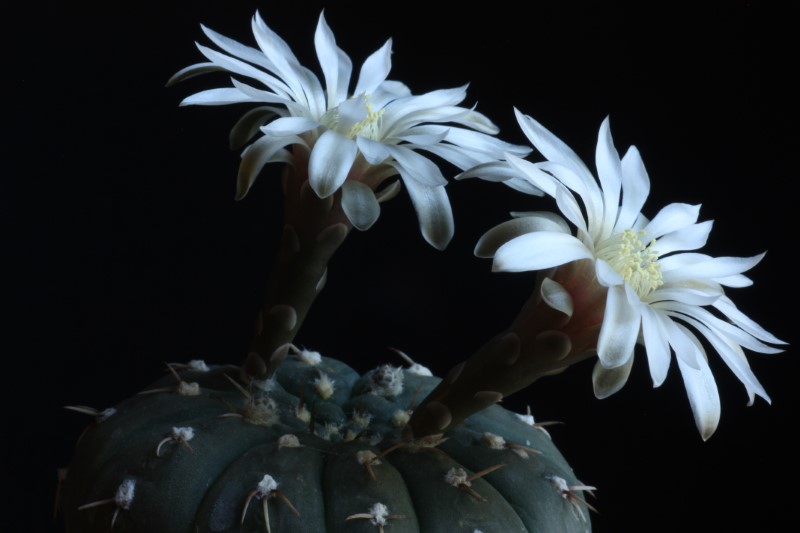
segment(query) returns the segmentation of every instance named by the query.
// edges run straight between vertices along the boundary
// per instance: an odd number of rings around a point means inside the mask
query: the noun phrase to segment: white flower
[[[342,209],[355,228],[367,229],[379,218],[379,203],[398,193],[398,182],[377,189],[388,178],[400,174],[416,210],[424,239],[440,250],[448,244],[453,234],[452,212],[444,187],[447,182],[436,164],[419,152],[430,153],[464,170],[502,157],[507,150],[517,155],[527,155],[528,148],[510,145],[492,136],[499,130],[488,118],[472,109],[458,106],[466,96],[466,86],[413,95],[405,84],[387,79],[391,66],[391,39],[364,61],[354,89],[350,90],[352,60],[337,45],[322,13],[315,34],[316,51],[326,87],[313,72],[301,65],[286,42],[273,32],[256,12],[251,26],[259,49],[249,47],[203,27],[204,33],[222,52],[197,44],[200,51],[209,61],[184,68],[169,80],[168,85],[198,74],[222,70],[233,75],[231,87],[205,90],[184,99],[181,105],[221,105],[237,103],[266,104],[246,112],[230,133],[232,148],[242,147],[259,133],[263,134],[243,150],[236,195],[243,199],[264,165],[271,162],[290,162],[292,155],[285,147],[308,148],[308,182],[319,197],[325,198],[341,190]],[[243,82],[239,77],[255,81],[259,87]]]
[[[649,179],[637,148],[631,147],[621,159],[613,145],[608,118],[601,125],[595,156],[599,183],[579,157],[569,147],[533,119],[515,110],[522,131],[548,161],[533,163],[508,154],[508,168],[489,179],[502,180],[509,169],[555,199],[563,216],[577,229],[575,237],[563,219],[551,213],[525,213],[488,231],[477,245],[475,254],[494,258],[493,271],[519,271],[555,269],[541,285],[542,300],[587,327],[600,325],[595,344],[598,358],[593,375],[595,394],[603,398],[619,390],[628,379],[636,342],[644,345],[654,386],[660,386],[666,377],[674,351],[698,428],[704,440],[711,436],[719,422],[720,404],[716,383],[710,370],[704,346],[711,346],[746,387],[751,405],[756,394],[769,401],[769,397],[749,367],[743,348],[763,353],[782,351],[764,343],[785,344],[739,311],[725,293],[723,287],[743,287],[753,283],[743,273],[757,264],[765,254],[748,258],[714,257],[690,251],[704,247],[712,226],[712,221],[698,222],[699,206],[676,203],[665,206],[649,221],[640,211],[649,193]]]

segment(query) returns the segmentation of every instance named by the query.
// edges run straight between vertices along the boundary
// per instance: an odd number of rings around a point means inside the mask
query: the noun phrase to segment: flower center
[[[661,266],[658,262],[658,252],[652,248],[655,239],[644,245],[639,238],[644,234],[643,230],[637,233],[630,229],[626,229],[623,233],[612,236],[598,247],[597,256],[606,261],[641,298],[647,296],[664,283],[661,271]]]
[[[380,133],[380,120],[384,112],[384,108],[376,111],[369,101],[369,95],[361,95],[349,99],[343,102],[338,106],[329,110],[321,117],[320,121],[323,125],[344,135],[351,139],[360,136],[374,140],[378,140]]]
[[[378,123],[384,112],[384,108],[378,111],[375,111],[370,103],[366,103],[365,107],[367,114],[365,118],[356,123],[351,126],[348,136],[352,138],[360,134],[368,138],[373,139],[377,136],[378,130]]]

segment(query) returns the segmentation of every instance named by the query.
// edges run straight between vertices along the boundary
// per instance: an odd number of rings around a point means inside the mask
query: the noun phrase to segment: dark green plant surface
[[[402,428],[408,412],[441,381],[406,369],[383,366],[362,376],[344,363],[324,356],[317,365],[292,355],[280,365],[272,381],[242,385],[237,366],[223,366],[204,371],[184,369],[160,379],[144,392],[117,405],[113,414],[90,425],[79,440],[63,486],[63,507],[68,533],[119,532],[346,532],[583,532],[592,529],[581,490],[563,492],[556,484],[559,477],[570,486],[581,485],[545,431],[497,405],[479,412],[447,434],[418,441],[404,440]],[[114,498],[123,481],[134,480],[136,490],[126,504]],[[186,441],[171,437],[174,428],[192,427],[194,434]],[[179,383],[199,383],[198,395],[179,394]],[[256,491],[267,474],[279,484],[273,490]],[[332,395],[315,383],[324,375],[334,381]],[[386,505],[386,515],[376,520],[375,504]]]

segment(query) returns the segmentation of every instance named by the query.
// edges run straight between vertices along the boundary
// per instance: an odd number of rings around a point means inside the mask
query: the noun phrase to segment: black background
[[[358,65],[390,36],[394,38],[392,79],[405,81],[415,93],[469,83],[467,106],[475,103],[500,126],[503,139],[526,142],[514,120],[512,105],[537,118],[592,164],[597,128],[608,114],[618,150],[637,144],[653,182],[646,215],[671,202],[702,203],[701,218],[716,220],[706,251],[713,255],[749,256],[767,250],[767,256],[750,274],[756,285],[728,292],[743,311],[791,345],[779,355],[750,354],[750,363],[774,401],[747,406],[744,388],[712,352],[711,359],[722,398],[722,421],[708,443],[698,436],[676,364],[663,387],[653,390],[641,352],[626,388],[608,400],[596,400],[591,392],[591,363],[584,363],[504,400],[516,411],[530,404],[537,419],[563,421],[550,432],[582,481],[598,487],[593,529],[599,532],[741,530],[782,531],[795,514],[794,483],[798,478],[795,440],[798,362],[792,347],[796,297],[796,224],[797,85],[793,78],[798,48],[790,16],[756,2],[641,2],[638,7],[608,1],[588,4],[496,1],[471,5],[397,2],[248,2],[162,2],[156,8],[140,3],[93,8],[57,2],[41,3],[30,16],[5,20],[6,138],[1,195],[8,312],[5,359],[11,366],[6,382],[4,477],[14,532],[49,530],[57,469],[69,463],[72,445],[87,420],[61,407],[70,403],[106,408],[146,386],[171,361],[241,362],[281,223],[277,167],[266,169],[244,202],[233,201],[238,154],[227,149],[227,131],[246,107],[178,108],[180,99],[203,88],[225,85],[224,76],[193,80],[167,90],[163,84],[175,70],[202,60],[192,41],[208,44],[198,24],[253,45],[249,22],[255,10],[291,45],[303,63],[319,72],[311,43],[321,7],[340,44]],[[447,250],[439,253],[424,242],[405,192],[384,207],[380,220],[369,232],[353,233],[331,263],[328,283],[296,341],[365,370],[383,362],[401,363],[387,347],[398,347],[440,375],[508,324],[532,288],[533,273],[491,274],[489,262],[472,257],[475,239],[514,210],[554,208],[553,204],[488,182],[466,181],[448,186],[456,220],[456,235]]]

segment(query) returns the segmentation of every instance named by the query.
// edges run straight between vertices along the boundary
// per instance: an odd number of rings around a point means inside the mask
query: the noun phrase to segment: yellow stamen
[[[644,235],[643,231],[635,232],[629,228],[622,233],[611,237],[598,248],[598,257],[606,261],[641,298],[647,296],[664,283],[661,271],[661,266],[658,262],[659,252],[652,248],[655,243],[655,239],[646,244],[641,242],[640,237]]]
[[[372,104],[368,102],[369,94],[362,97],[353,97],[363,103],[367,115],[362,119],[354,123],[348,128],[346,122],[342,124],[340,118],[340,110],[338,106],[329,110],[320,118],[320,122],[327,127],[340,133],[352,139],[358,136],[365,137],[374,140],[378,139],[380,132],[379,123],[384,113],[385,109],[375,110]],[[353,99],[347,101],[351,103]]]
[[[376,128],[374,126],[380,119],[386,109],[375,111],[371,103],[366,103],[365,105],[367,112],[367,117],[356,123],[352,126],[347,134],[349,138],[353,138],[369,127],[369,130],[365,136],[369,138],[372,138]]]

